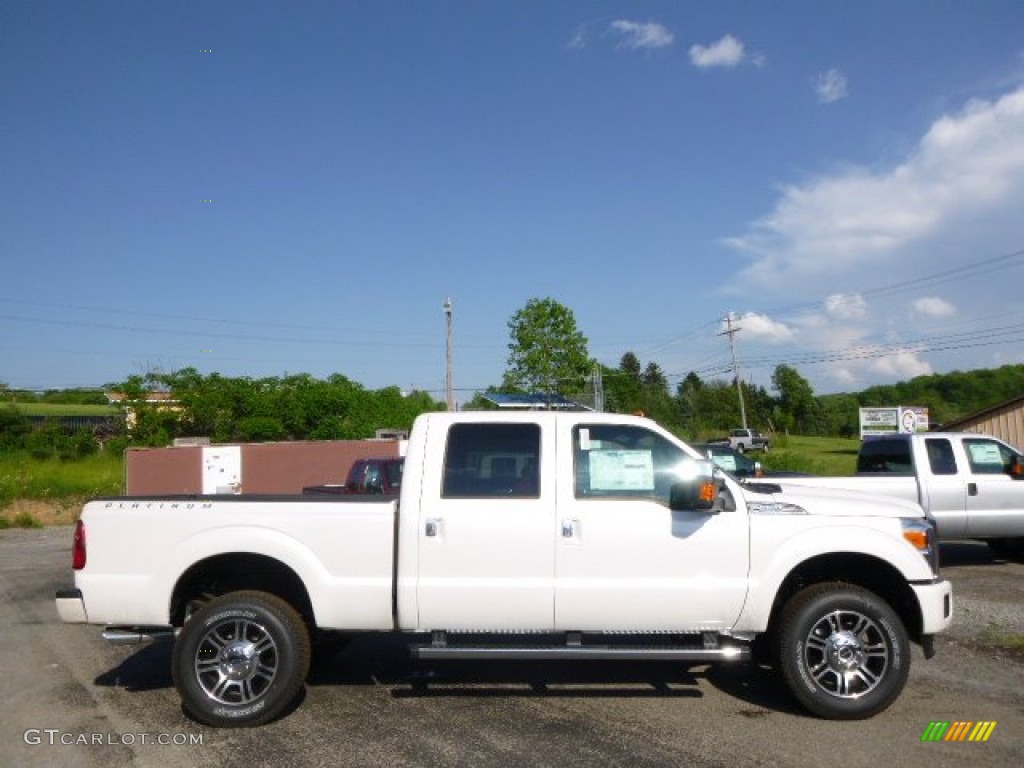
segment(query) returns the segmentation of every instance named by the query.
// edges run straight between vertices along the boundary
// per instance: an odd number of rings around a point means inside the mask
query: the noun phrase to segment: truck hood
[[[812,515],[846,517],[854,516],[869,517],[908,517],[921,518],[925,517],[923,510],[919,504],[891,497],[853,491],[828,489],[810,486],[786,486],[784,481],[780,483],[768,482],[755,482],[743,485],[744,497],[752,513],[777,514],[801,514],[795,509],[787,510],[787,505],[792,505]],[[774,505],[778,505],[776,510],[762,505]]]

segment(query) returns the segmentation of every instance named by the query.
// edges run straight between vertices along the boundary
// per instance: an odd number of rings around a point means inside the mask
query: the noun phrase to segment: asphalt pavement
[[[892,708],[868,721],[849,723],[816,720],[802,713],[770,670],[748,665],[715,667],[656,662],[626,663],[412,662],[398,637],[364,637],[312,673],[302,701],[281,719],[259,729],[227,730],[199,726],[184,715],[171,681],[169,643],[128,648],[106,645],[97,627],[62,625],[52,603],[55,590],[70,585],[71,528],[0,531],[0,766],[208,766],[218,768],[277,766],[518,766],[741,767],[754,766],[1005,766],[1024,764],[1024,609],[1024,565],[993,559],[982,544],[943,545],[944,573],[953,581],[957,615],[952,631],[936,640],[937,657],[927,662],[916,647],[908,687]],[[921,741],[931,722],[995,722],[986,742]]]

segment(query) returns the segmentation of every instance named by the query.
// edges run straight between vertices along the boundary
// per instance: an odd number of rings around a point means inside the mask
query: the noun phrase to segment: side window
[[[441,495],[445,498],[538,498],[540,489],[539,479],[540,426],[536,424],[469,423],[452,425],[448,435]]]
[[[965,439],[963,441],[971,471],[975,474],[997,474],[1008,473],[1013,459],[1014,454],[1005,446],[995,441],[983,439]]]
[[[404,469],[404,462],[400,461],[395,462],[391,462],[385,465],[387,480],[391,487],[396,488],[400,488]]]
[[[857,473],[875,473],[908,474],[913,473],[913,464],[908,440],[902,438],[870,440],[863,443],[858,454]]]
[[[574,433],[575,497],[580,498],[650,498],[667,504],[671,485],[678,480],[679,467],[683,462],[692,461],[686,453],[662,436],[641,427],[597,424],[576,426]]]
[[[957,468],[952,446],[948,439],[928,438],[925,442],[931,472],[935,475],[957,475]]]

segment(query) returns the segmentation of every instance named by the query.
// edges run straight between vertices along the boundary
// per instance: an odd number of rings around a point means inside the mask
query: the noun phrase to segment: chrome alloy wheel
[[[279,660],[277,644],[264,626],[249,620],[232,617],[210,627],[199,643],[196,651],[194,668],[196,679],[209,698],[222,704],[234,705],[247,704],[260,698],[269,688],[277,675]]]
[[[885,632],[875,621],[859,612],[847,610],[837,610],[823,616],[813,624],[806,637],[803,652],[807,671],[820,689],[833,696],[845,699],[856,699],[870,692],[883,680],[890,665],[893,649]]]

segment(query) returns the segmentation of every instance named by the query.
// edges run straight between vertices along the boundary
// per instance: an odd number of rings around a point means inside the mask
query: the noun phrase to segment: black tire
[[[735,449],[737,453],[741,454],[741,455],[745,453],[745,448],[743,444],[738,444]]]
[[[212,599],[186,621],[175,643],[172,660],[173,680],[187,713],[199,722],[216,727],[250,727],[263,724],[279,716],[296,698],[303,687],[310,665],[310,642],[308,629],[296,610],[275,595],[254,591],[237,591]]]
[[[911,658],[907,633],[899,617],[886,602],[867,590],[840,583],[825,583],[806,588],[793,597],[783,609],[779,627],[779,669],[792,694],[810,713],[826,719],[851,720],[868,718],[886,709],[901,693],[908,678]]]
[[[991,553],[998,558],[1010,560],[1020,560],[1024,559],[1024,538],[1006,538],[1004,539],[991,539],[986,541]]]

